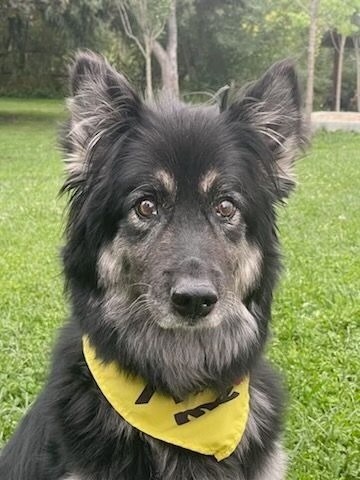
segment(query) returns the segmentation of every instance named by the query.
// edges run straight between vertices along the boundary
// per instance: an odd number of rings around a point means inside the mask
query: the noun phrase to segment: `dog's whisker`
[[[150,291],[151,289],[152,288],[150,284],[143,282],[137,282],[129,284],[129,288],[138,287],[138,286],[143,287],[147,287]]]

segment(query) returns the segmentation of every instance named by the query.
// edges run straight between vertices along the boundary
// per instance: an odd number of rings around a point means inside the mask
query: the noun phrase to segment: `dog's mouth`
[[[204,317],[192,316],[180,316],[171,312],[166,315],[159,317],[155,319],[156,323],[162,328],[167,329],[196,329],[215,328],[221,323],[221,319],[218,315],[212,314]]]
[[[209,295],[209,290],[199,288],[198,291],[202,294],[195,298],[190,299],[185,295],[179,299],[170,292],[170,296],[160,296],[152,295],[148,305],[148,317],[151,323],[155,324],[161,328],[167,330],[171,329],[178,330],[216,330],[227,325],[227,328],[238,330],[243,332],[243,337],[247,338],[256,343],[260,333],[259,331],[257,310],[254,306],[250,296],[243,298],[232,290],[226,289],[214,296]]]
[[[196,305],[196,308],[180,309],[174,308],[172,301],[165,303],[157,299],[153,298],[148,306],[148,314],[151,321],[159,326],[163,329],[184,329],[188,330],[213,329],[236,318],[244,318],[246,322],[250,319],[252,324],[254,324],[252,315],[245,304],[239,300],[236,300],[235,296],[230,294],[219,297],[217,301],[209,304],[205,301]]]
[[[133,284],[131,299],[113,293],[107,301],[108,311],[113,311],[112,318],[115,312],[122,312],[124,307],[128,317],[138,319],[143,323],[155,324],[164,329],[184,329],[188,330],[213,329],[224,323],[232,322],[233,319],[245,319],[245,323],[255,324],[248,300],[237,296],[234,291],[226,290],[219,292],[208,282],[187,279],[169,290],[158,289],[148,283],[141,283]]]
[[[154,323],[165,329],[177,328],[189,329],[212,328],[220,324],[222,320],[221,312],[223,311],[222,301],[217,297],[216,302],[214,297],[200,298],[191,298],[186,295],[176,295],[172,294],[165,299],[163,295],[155,295],[150,289],[145,293],[138,295],[126,309],[130,314],[130,316],[143,317],[150,323]],[[113,296],[115,303],[121,302],[120,297],[116,301]]]

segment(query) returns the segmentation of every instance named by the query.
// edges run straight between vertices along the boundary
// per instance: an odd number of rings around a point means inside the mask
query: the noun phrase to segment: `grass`
[[[360,422],[358,381],[360,336],[359,331],[360,251],[359,247],[360,211],[359,197],[360,185],[359,165],[360,135],[348,133],[322,134],[315,138],[312,152],[296,166],[300,186],[286,209],[279,209],[281,237],[284,249],[285,269],[275,300],[273,324],[274,334],[269,351],[273,362],[283,369],[289,389],[289,406],[287,418],[286,444],[291,458],[289,480],[354,480],[359,478]],[[63,177],[60,159],[55,147],[56,119],[63,114],[63,105],[56,101],[20,101],[0,99],[0,268],[2,275],[0,294],[0,445],[4,443],[41,388],[48,368],[48,360],[57,329],[62,323],[67,310],[63,297],[59,247],[62,243],[63,215],[64,203],[56,197]]]
[[[55,144],[56,121],[63,109],[59,102],[16,101],[0,99],[0,264],[1,278],[0,303],[0,444],[4,441],[13,430],[19,418],[27,408],[43,383],[54,332],[63,319],[65,312],[62,290],[62,283],[58,249],[61,243],[61,225],[63,207],[56,197],[61,183],[62,170]],[[38,102],[39,111],[45,112],[43,118],[40,113],[32,114]]]
[[[276,298],[274,313],[275,336],[271,352],[274,359],[285,370],[290,391],[290,405],[287,429],[287,441],[293,462],[291,479],[360,479],[359,461],[360,443],[359,428],[360,422],[359,387],[360,347],[359,311],[360,273],[360,245],[359,240],[360,218],[360,184],[359,165],[360,135],[348,133],[323,134],[315,139],[311,154],[298,164],[297,172],[300,184],[287,209],[281,212],[280,229],[284,249],[286,268]]]
[[[49,118],[55,119],[64,114],[65,110],[65,105],[58,100],[53,99],[49,100],[27,99],[27,100],[15,98],[8,98],[0,97],[0,119],[4,120],[9,117],[15,121],[19,121],[23,122],[25,119],[36,120],[45,120]]]

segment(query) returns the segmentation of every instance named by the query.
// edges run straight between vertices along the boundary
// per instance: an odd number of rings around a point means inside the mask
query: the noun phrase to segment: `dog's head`
[[[229,107],[220,112],[217,107],[188,106],[166,97],[152,105],[145,104],[123,76],[110,67],[104,59],[89,53],[78,55],[71,73],[72,97],[70,101],[71,123],[65,138],[68,174],[64,189],[71,192],[69,220],[64,258],[65,268],[77,315],[105,358],[117,357],[128,368],[145,376],[162,388],[180,394],[212,383],[217,386],[227,383],[245,372],[261,350],[266,337],[272,293],[279,267],[274,205],[288,195],[293,185],[292,162],[304,139],[299,90],[293,66],[287,61],[276,64],[257,82],[245,89]]]

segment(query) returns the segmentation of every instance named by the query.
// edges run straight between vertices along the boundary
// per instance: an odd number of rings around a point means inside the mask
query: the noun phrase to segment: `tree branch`
[[[177,30],[176,7],[176,0],[172,0],[171,5],[170,13],[168,19],[168,35],[167,50],[170,54],[174,54],[175,51],[176,53],[177,45]]]
[[[156,32],[153,32],[152,35],[153,40],[156,40],[164,30],[166,21],[167,19],[165,18],[163,22],[161,24],[159,28]]]
[[[118,3],[118,9],[120,16],[126,35],[136,43],[140,51],[144,57],[145,59],[146,57],[146,53],[144,48],[139,39],[134,35],[130,22],[126,8],[123,3]]]
[[[157,40],[154,40],[152,45],[152,49],[154,54],[158,61],[160,65],[166,62],[167,62],[167,54],[165,50]]]
[[[330,37],[334,47],[338,54],[340,50],[339,45],[335,39],[334,35],[334,31],[332,30],[330,30]],[[337,35],[339,35],[338,32]]]

